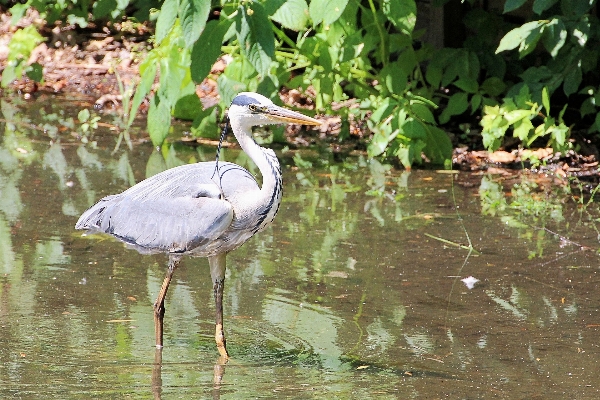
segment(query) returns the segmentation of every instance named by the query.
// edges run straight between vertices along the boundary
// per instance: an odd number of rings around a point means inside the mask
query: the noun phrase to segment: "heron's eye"
[[[259,106],[255,104],[249,104],[248,107],[250,111],[255,112],[259,111]]]

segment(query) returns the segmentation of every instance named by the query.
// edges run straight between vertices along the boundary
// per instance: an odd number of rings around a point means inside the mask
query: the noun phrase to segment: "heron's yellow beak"
[[[270,119],[275,122],[288,123],[307,125],[313,125],[317,126],[322,124],[322,122],[310,117],[304,115],[300,113],[280,107],[276,106],[272,106],[264,109],[264,114]]]

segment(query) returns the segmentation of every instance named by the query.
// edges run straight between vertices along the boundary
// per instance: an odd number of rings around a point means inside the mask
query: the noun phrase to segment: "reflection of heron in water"
[[[222,302],[227,253],[239,247],[256,233],[266,228],[273,220],[278,210],[282,194],[282,182],[280,165],[273,151],[259,146],[252,137],[252,127],[257,125],[287,123],[319,125],[317,120],[277,106],[264,96],[246,92],[235,97],[229,109],[228,116],[233,131],[241,147],[256,164],[262,175],[262,188],[258,185],[254,177],[241,166],[226,162],[204,162],[182,166],[164,171],[137,184],[120,194],[107,196],[83,213],[75,227],[93,232],[108,233],[144,254],[165,253],[169,254],[168,271],[154,305],[156,348],[163,348],[163,334],[164,300],[173,274],[183,255],[208,257],[213,284],[216,307],[216,327],[215,338],[220,355],[228,358],[224,333]]]

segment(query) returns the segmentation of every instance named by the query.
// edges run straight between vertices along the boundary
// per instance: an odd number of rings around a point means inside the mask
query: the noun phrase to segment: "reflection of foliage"
[[[535,249],[530,251],[530,258],[542,256],[543,250],[549,239],[553,238],[568,242],[568,233],[558,236],[554,231],[559,224],[572,231],[580,227],[598,232],[597,224],[598,220],[597,209],[591,210],[595,193],[594,190],[588,201],[584,201],[584,197],[575,195],[571,185],[553,185],[546,187],[536,181],[539,177],[529,177],[524,175],[518,183],[514,183],[510,189],[510,194],[506,194],[504,186],[490,176],[483,177],[479,190],[480,203],[482,214],[500,218],[505,225],[517,229],[520,236],[535,244]],[[566,203],[575,201],[578,205],[572,215],[564,215],[567,211]]]
[[[570,195],[569,186],[554,186],[549,190],[542,190],[535,181],[524,176],[519,183],[515,183],[511,189],[511,196],[505,196],[504,187],[498,182],[493,180],[489,175],[482,178],[479,190],[482,211],[483,215],[501,216],[507,224],[518,227],[533,225],[543,228],[548,220],[558,223],[563,221],[563,203],[566,196]]]

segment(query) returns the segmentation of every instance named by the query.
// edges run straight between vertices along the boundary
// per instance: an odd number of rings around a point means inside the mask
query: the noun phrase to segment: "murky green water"
[[[581,203],[551,186],[545,194],[528,181],[506,181],[496,176],[457,174],[452,185],[452,175],[435,171],[398,172],[379,164],[353,159],[360,166],[324,165],[317,160],[329,155],[301,155],[314,163],[313,168],[291,168],[293,153],[284,151],[284,200],[275,224],[230,255],[225,292],[225,327],[232,360],[219,366],[213,336],[214,303],[206,259],[186,259],[176,273],[168,295],[162,367],[155,363],[152,304],[164,276],[166,256],[142,256],[105,237],[84,237],[72,228],[81,212],[104,195],[117,192],[167,166],[213,158],[214,148],[175,147],[160,154],[144,143],[111,154],[115,136],[98,133],[98,146],[84,146],[63,131],[61,142],[52,144],[46,133],[30,131],[21,121],[37,125],[38,106],[17,109],[4,102],[0,146],[0,398],[250,398],[498,398],[589,399],[598,398],[600,308],[597,206]],[[245,164],[247,159],[234,150],[225,150],[225,159]],[[471,290],[460,280],[471,276],[480,279]],[[467,246],[469,237],[478,255],[451,243]],[[511,196],[503,195],[518,183]]]

